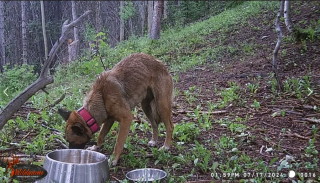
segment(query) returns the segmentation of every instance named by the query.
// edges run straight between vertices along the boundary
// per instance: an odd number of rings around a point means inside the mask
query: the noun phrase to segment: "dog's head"
[[[84,149],[85,146],[87,142],[91,139],[93,135],[90,129],[87,125],[83,118],[79,115],[77,111],[69,111],[62,109],[58,109],[58,112],[63,118],[66,122],[66,126],[65,135],[66,139],[69,143],[69,148],[72,149]]]

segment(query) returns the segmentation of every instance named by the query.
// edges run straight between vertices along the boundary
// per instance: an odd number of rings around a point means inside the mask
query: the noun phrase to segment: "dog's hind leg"
[[[148,146],[155,147],[158,137],[158,125],[160,121],[159,115],[157,113],[155,105],[155,101],[152,99],[151,101],[150,98],[145,98],[141,103],[142,108],[144,112],[149,120],[151,124],[153,131],[151,140],[148,142]]]
[[[163,149],[167,150],[170,148],[174,126],[172,122],[172,104],[173,96],[172,98],[173,87],[173,83],[171,79],[166,81],[163,80],[161,81],[166,83],[162,85],[159,86],[167,86],[165,87],[160,87],[156,89],[154,89],[155,103],[158,114],[163,122],[164,122],[166,130],[166,138],[164,144],[159,150]]]

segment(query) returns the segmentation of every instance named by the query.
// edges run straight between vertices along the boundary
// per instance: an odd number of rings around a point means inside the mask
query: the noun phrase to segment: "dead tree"
[[[275,26],[278,39],[276,46],[273,52],[273,60],[272,65],[276,80],[277,80],[278,89],[281,91],[282,91],[282,83],[280,78],[279,75],[277,67],[277,55],[280,48],[281,43],[282,39],[282,32],[280,26],[280,18],[283,13],[284,5],[284,1],[281,1],[279,11],[278,11],[275,23]]]
[[[285,1],[284,4],[284,17],[286,26],[290,34],[291,33],[292,33],[294,28],[293,27],[293,26],[290,14],[290,1]]]
[[[79,37],[79,31],[77,27],[74,27],[74,40],[69,44],[68,45],[69,61],[69,62],[73,61],[77,59],[79,54],[79,49],[80,44]],[[77,18],[76,7],[76,3],[75,1],[71,1],[72,9],[72,14],[73,20],[76,20]]]
[[[86,11],[84,14],[77,19],[68,24],[68,20],[67,20],[63,23],[61,36],[60,37],[53,46],[49,53],[48,57],[46,59],[43,67],[42,68],[39,78],[34,82],[26,88],[17,96],[12,100],[11,100],[0,114],[0,131],[3,127],[12,116],[15,112],[17,112],[24,103],[32,96],[38,91],[41,89],[44,90],[46,86],[46,85],[50,84],[54,82],[53,76],[48,74],[49,69],[53,62],[56,54],[60,47],[64,44],[67,39],[70,32],[75,26],[84,20],[84,18],[88,16],[91,12],[92,11]]]

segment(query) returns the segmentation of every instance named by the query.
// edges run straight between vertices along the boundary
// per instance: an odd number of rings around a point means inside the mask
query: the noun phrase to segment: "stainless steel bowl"
[[[143,183],[148,182],[165,182],[165,177],[166,179],[167,173],[164,171],[159,169],[145,168],[143,169],[139,169],[133,170],[127,173],[126,176],[126,177],[129,181],[130,182],[134,183],[139,182]]]
[[[108,159],[105,155],[98,152],[86,150],[78,149],[65,149],[61,150],[57,150],[49,153],[46,156],[43,167],[47,170],[48,174],[46,177],[38,181],[38,183],[96,183],[105,182],[110,179],[109,169],[108,164]]]

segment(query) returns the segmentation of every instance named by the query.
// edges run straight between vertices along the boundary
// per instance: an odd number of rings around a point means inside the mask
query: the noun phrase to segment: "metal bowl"
[[[38,181],[38,183],[47,183],[51,182],[56,183],[96,183],[105,182],[110,179],[109,169],[108,164],[108,159],[105,155],[98,152],[86,150],[78,149],[65,149],[53,151],[47,154],[44,161],[43,168],[47,170],[48,173],[46,177]]]
[[[164,171],[159,169],[145,168],[143,169],[139,169],[133,170],[129,172],[126,175],[126,177],[131,183],[140,182],[146,183],[144,182],[165,182],[165,177],[166,179],[167,173]]]

